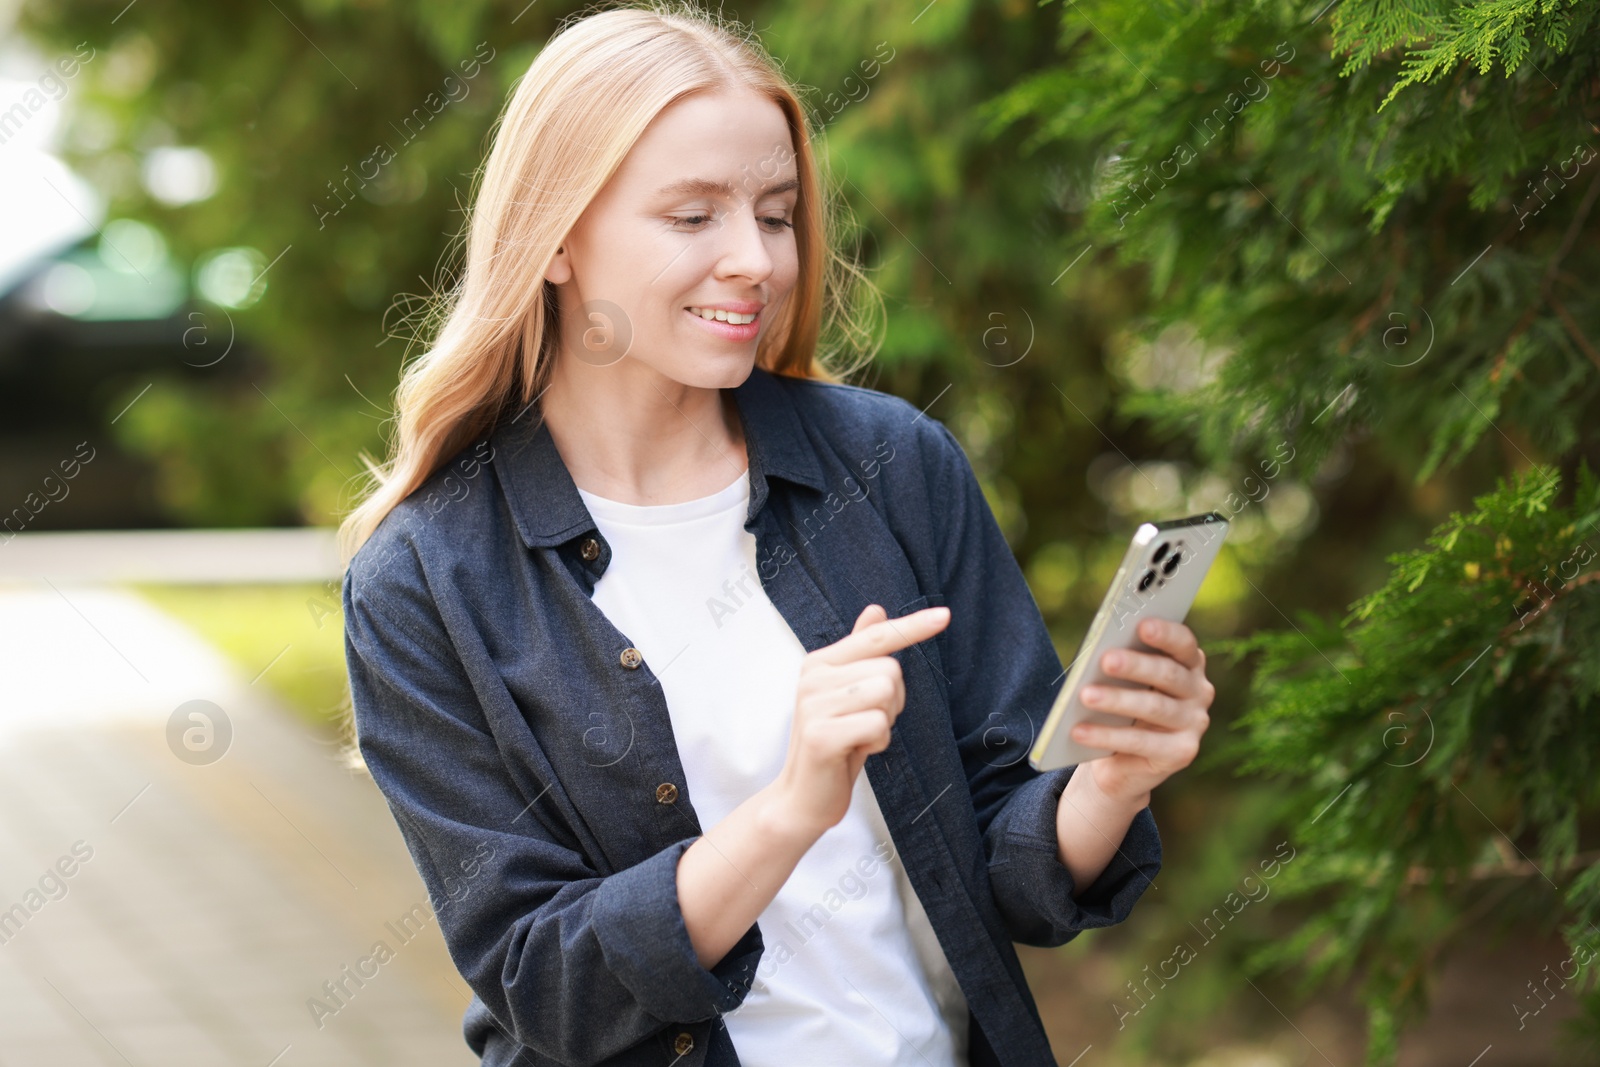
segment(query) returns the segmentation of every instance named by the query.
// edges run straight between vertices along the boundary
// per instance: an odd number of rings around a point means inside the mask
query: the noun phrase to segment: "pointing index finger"
[[[885,655],[928,639],[943,630],[949,622],[950,612],[947,606],[933,606],[896,618],[883,620],[816,651],[816,655],[824,662],[837,665],[852,662],[872,656]]]

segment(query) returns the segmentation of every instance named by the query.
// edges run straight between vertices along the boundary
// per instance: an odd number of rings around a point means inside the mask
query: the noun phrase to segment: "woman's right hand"
[[[951,616],[947,606],[929,607],[889,621],[884,607],[871,603],[859,614],[850,636],[806,654],[800,673],[786,764],[773,784],[782,823],[815,838],[842,820],[850,805],[854,783],[867,757],[888,747],[892,725],[905,705],[905,687],[899,662],[890,654],[930,638],[945,629]]]

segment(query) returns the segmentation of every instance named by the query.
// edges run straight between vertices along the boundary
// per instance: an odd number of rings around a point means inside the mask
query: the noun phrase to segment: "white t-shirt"
[[[804,647],[766,595],[757,573],[755,536],[743,527],[749,501],[749,470],[716,494],[681,503],[639,507],[578,491],[613,553],[607,569],[594,587],[593,600],[639,651],[661,681],[689,791],[703,829],[709,829],[778,776],[785,762]],[[863,1067],[967,1067],[968,1006],[899,859],[865,771],[858,775],[847,815],[812,846],[758,920],[765,946],[752,987],[739,1008],[723,1017],[742,1063],[749,1067],[800,1067],[846,1063]]]

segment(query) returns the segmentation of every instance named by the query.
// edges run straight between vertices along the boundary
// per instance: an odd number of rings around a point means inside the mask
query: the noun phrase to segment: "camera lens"
[[[1181,552],[1174,552],[1162,567],[1163,573],[1169,576],[1175,571],[1181,559]]]
[[[1146,592],[1156,579],[1156,572],[1152,569],[1145,574],[1139,583],[1138,588],[1140,592]]]
[[[1163,542],[1156,550],[1152,557],[1152,563],[1160,563],[1166,554],[1170,546],[1170,542]]]

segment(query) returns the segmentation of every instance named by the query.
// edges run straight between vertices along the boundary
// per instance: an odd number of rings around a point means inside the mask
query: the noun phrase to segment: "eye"
[[[672,217],[671,223],[674,227],[699,228],[710,222],[715,221],[715,216],[708,214],[698,214],[691,216]],[[794,223],[780,216],[763,216],[759,220],[772,234],[781,232],[786,228],[792,229]]]

